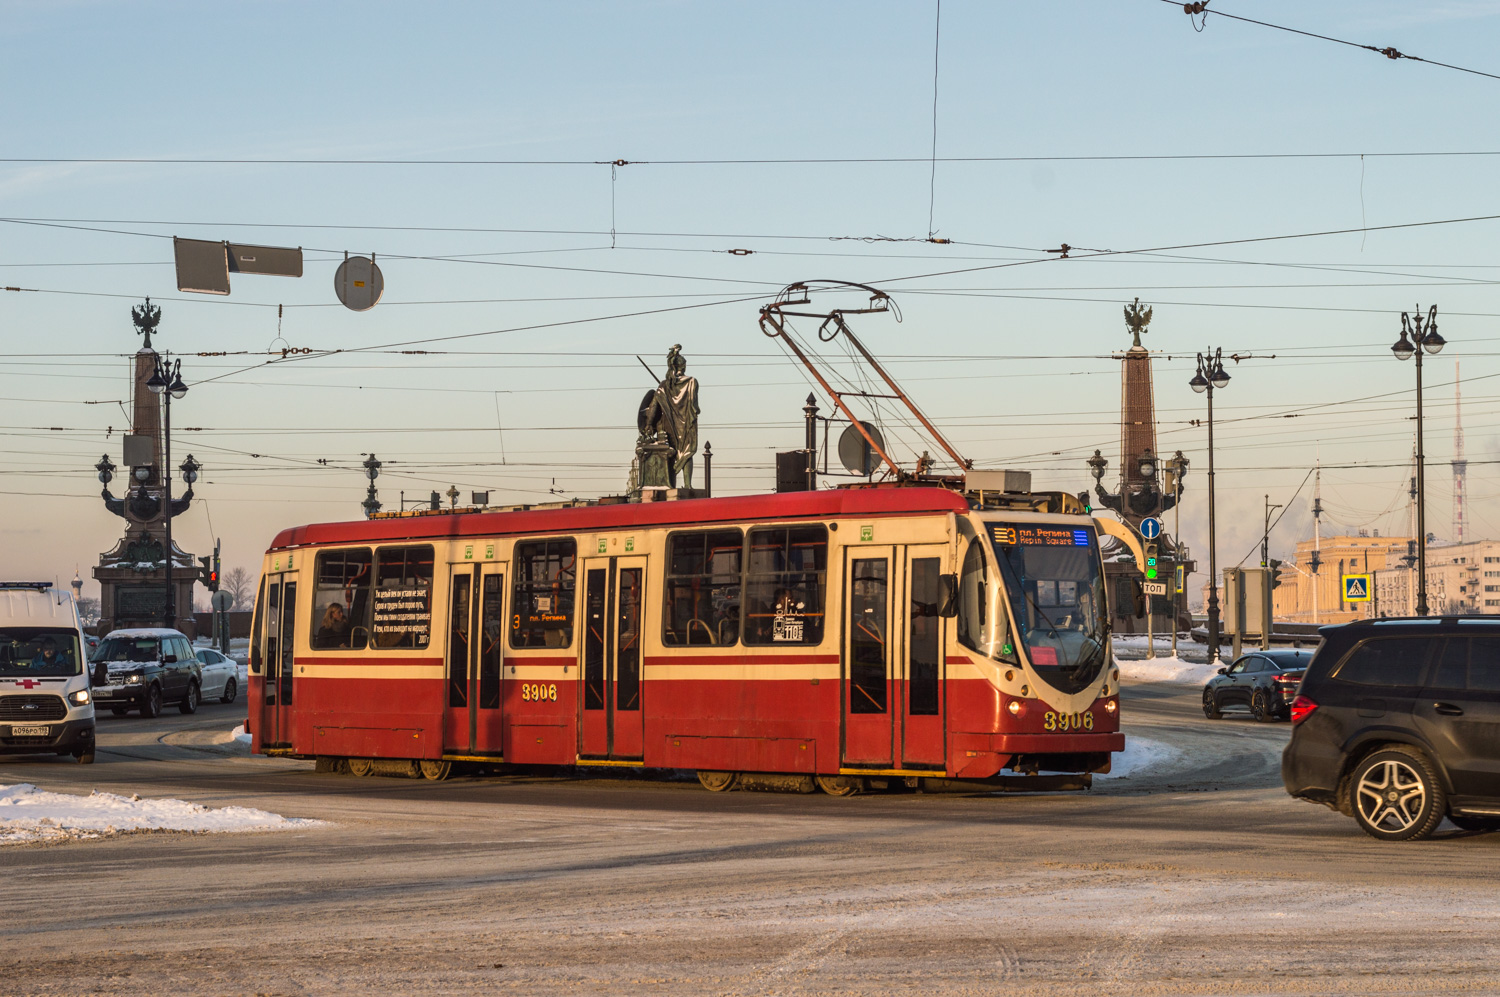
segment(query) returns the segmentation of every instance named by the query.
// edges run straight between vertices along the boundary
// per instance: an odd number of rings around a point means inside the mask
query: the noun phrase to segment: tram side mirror
[[[940,575],[941,596],[939,612],[940,617],[949,618],[956,617],[958,610],[958,582],[957,575],[952,573]]]

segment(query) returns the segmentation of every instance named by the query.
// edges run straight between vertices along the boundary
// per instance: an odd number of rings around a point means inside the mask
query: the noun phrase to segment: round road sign
[[[1157,519],[1153,517],[1147,517],[1141,521],[1139,529],[1140,534],[1147,540],[1155,540],[1161,535],[1162,529],[1161,522]]]

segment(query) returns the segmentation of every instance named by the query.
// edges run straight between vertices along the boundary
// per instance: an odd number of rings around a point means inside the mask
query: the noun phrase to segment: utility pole
[[[1321,466],[1319,457],[1315,472],[1314,500],[1312,510],[1314,518],[1314,545],[1309,564],[1312,574],[1311,584],[1313,599],[1312,611],[1314,624],[1320,623],[1320,604],[1319,569],[1321,565],[1321,544],[1320,519],[1322,511],[1321,500]]]

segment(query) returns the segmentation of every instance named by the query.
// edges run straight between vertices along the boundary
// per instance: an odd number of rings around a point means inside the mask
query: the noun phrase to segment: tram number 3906
[[[553,684],[543,684],[523,683],[521,689],[522,700],[531,702],[556,701],[558,697],[557,686]]]
[[[1043,728],[1049,732],[1061,732],[1077,730],[1094,730],[1094,715],[1090,712],[1071,714],[1057,713],[1049,711],[1043,714]]]

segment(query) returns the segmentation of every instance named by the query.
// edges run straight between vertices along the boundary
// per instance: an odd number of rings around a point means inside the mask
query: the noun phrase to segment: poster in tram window
[[[377,579],[372,601],[372,643],[379,648],[425,648],[430,640],[432,570],[433,566],[433,549],[430,545],[398,548],[382,548],[377,551]]]

